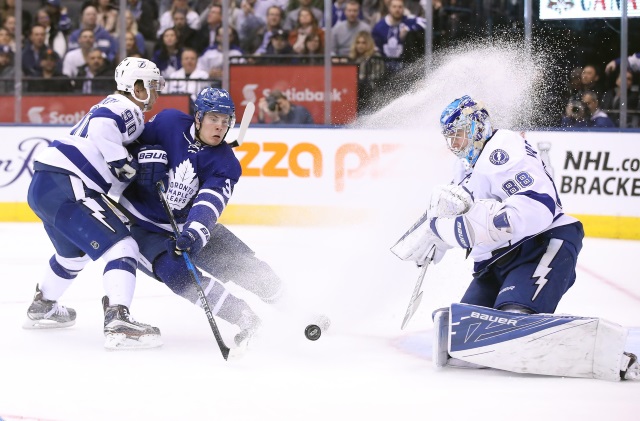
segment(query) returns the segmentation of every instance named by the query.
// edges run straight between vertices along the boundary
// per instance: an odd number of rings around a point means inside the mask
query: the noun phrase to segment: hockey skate
[[[123,305],[109,305],[109,298],[105,295],[102,300],[105,318],[104,320],[105,348],[113,350],[128,349],[142,349],[159,347],[163,344],[161,338],[159,328],[155,327],[135,321],[131,316],[127,307]]]
[[[620,376],[622,380],[640,380],[640,365],[638,359],[636,355],[632,353],[624,352],[623,355]]]
[[[75,310],[59,305],[57,301],[44,299],[43,294],[39,288],[39,285],[36,285],[36,292],[33,301],[27,311],[28,320],[22,326],[26,329],[41,329],[69,327],[75,324],[76,314]]]
[[[236,347],[230,350],[229,358],[238,358],[243,356],[259,328],[261,324],[261,320],[255,313],[244,310],[238,324],[241,330],[235,335],[234,340]]]

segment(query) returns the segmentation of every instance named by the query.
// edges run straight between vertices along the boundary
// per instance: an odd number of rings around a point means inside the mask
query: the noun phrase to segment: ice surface
[[[457,300],[466,287],[471,265],[461,253],[450,252],[440,264],[429,269],[424,285],[425,295],[420,308],[404,332],[399,329],[418,271],[412,265],[398,260],[387,250],[401,232],[374,230],[367,226],[330,228],[229,227],[285,278],[291,299],[304,311],[285,310],[286,324],[273,310],[248,297],[266,319],[265,330],[242,360],[222,361],[203,312],[148,277],[140,277],[131,311],[135,319],[161,327],[165,345],[157,350],[109,352],[102,347],[102,262],[91,263],[66,293],[62,303],[79,311],[76,326],[63,330],[28,331],[21,328],[35,286],[53,250],[40,224],[0,224],[2,239],[0,294],[0,418],[58,421],[121,420],[395,420],[407,419],[488,420],[638,420],[640,382],[615,383],[588,379],[552,378],[487,370],[433,369],[430,359],[430,311]],[[579,261],[577,281],[559,306],[558,312],[603,317],[634,328],[640,327],[640,279],[635,261],[640,254],[640,242],[587,238]],[[303,338],[308,314],[315,311],[331,316],[332,328],[314,343]],[[630,347],[640,352],[640,336],[635,329],[630,337]],[[220,321],[223,332],[229,338],[235,331]]]

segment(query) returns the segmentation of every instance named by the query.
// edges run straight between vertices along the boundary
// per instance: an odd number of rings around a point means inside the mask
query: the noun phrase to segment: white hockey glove
[[[432,261],[437,264],[442,258],[447,250],[452,248],[435,235],[429,226],[430,222],[435,218],[428,217],[429,210],[401,237],[395,245],[391,247],[391,251],[399,258],[406,261],[415,261],[418,266],[422,266],[426,261],[432,248],[435,247],[435,253]]]
[[[445,216],[451,216],[460,215],[467,212],[473,205],[473,198],[470,192],[464,187],[454,184],[437,186],[433,191],[431,197],[429,209],[430,215],[434,217]]]
[[[486,245],[494,247],[507,242],[513,237],[508,210],[502,203],[492,199],[477,200],[469,211],[463,215],[447,217],[437,217],[431,224],[432,229],[438,237],[451,247],[472,248],[479,245]]]

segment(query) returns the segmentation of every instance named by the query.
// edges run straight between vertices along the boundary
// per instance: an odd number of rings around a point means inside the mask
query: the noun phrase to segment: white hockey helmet
[[[149,101],[151,94],[149,89],[153,89],[158,92],[163,90],[165,86],[165,81],[156,65],[149,60],[135,57],[127,57],[116,67],[115,74],[115,79],[118,90],[131,93],[134,98],[145,105],[143,111],[147,111]],[[147,100],[142,100],[135,95],[134,86],[137,80],[142,81],[147,92]]]

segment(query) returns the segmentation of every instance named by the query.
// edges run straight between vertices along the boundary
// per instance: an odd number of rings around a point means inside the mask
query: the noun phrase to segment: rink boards
[[[437,130],[374,130],[318,128],[261,128],[249,129],[243,145],[235,150],[243,168],[243,176],[237,185],[231,202],[222,217],[222,222],[234,224],[295,225],[353,224],[393,217],[411,218],[421,213],[428,202],[428,194],[435,185],[449,182],[454,157],[446,148]],[[637,147],[640,137],[639,133],[541,131],[525,133],[527,140],[535,149],[548,149],[548,160],[566,212],[583,220],[587,236],[632,239],[640,239],[640,154]],[[0,221],[38,221],[26,203],[26,193],[32,173],[33,157],[52,140],[68,132],[68,126],[4,126],[0,159]],[[235,140],[236,128],[230,132],[228,139]]]

